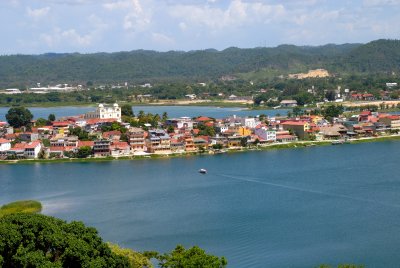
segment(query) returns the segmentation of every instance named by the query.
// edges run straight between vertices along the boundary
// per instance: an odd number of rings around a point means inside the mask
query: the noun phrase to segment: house
[[[102,135],[103,139],[108,139],[112,140],[119,141],[121,136],[121,132],[116,130],[112,131],[108,131],[103,133]]]
[[[239,135],[233,134],[235,135],[229,136],[227,138],[227,146],[230,148],[237,148],[242,146],[242,138],[244,138],[244,137]]]
[[[121,156],[125,156],[130,154],[130,147],[128,143],[127,142],[115,141],[110,145],[111,156],[116,157]]]
[[[150,153],[161,154],[170,154],[171,152],[170,136],[163,130],[159,129],[152,129],[154,130],[149,130],[149,135],[147,139],[146,140],[147,151]]]
[[[271,129],[268,129],[268,127],[262,125],[258,125],[255,129],[254,132],[259,138],[261,140],[269,142],[275,142],[277,138],[276,133],[276,131]]]
[[[287,131],[279,131],[281,132],[277,132],[276,139],[277,142],[282,142],[280,143],[289,142],[294,142],[298,140],[297,136],[293,135],[292,135]]]
[[[11,149],[11,143],[10,141],[6,139],[0,138],[0,152],[3,152],[8,150]]]
[[[93,150],[94,145],[94,141],[78,141],[77,148],[86,147],[91,147]]]
[[[93,153],[95,157],[99,157],[110,156],[111,154],[111,150],[110,146],[111,144],[110,140],[100,139],[102,140],[98,140],[94,141],[93,149]]]
[[[250,136],[252,133],[251,129],[250,129],[246,127],[241,126],[238,128],[238,132],[237,133],[242,136]]]
[[[175,118],[167,119],[165,123],[168,126],[172,126],[178,129],[183,129],[181,128],[188,129],[193,129],[194,122],[193,121],[190,117],[182,117],[178,118]]]
[[[183,140],[175,139],[171,139],[170,148],[171,148],[171,152],[176,153],[183,153],[185,150],[185,144]]]
[[[383,123],[388,127],[393,130],[400,130],[400,116],[398,115],[388,115],[384,116],[380,116],[379,118],[379,122]]]
[[[7,151],[7,156],[13,156],[17,158],[26,158],[33,159],[38,158],[39,154],[42,149],[42,145],[40,141],[38,140],[28,143],[18,143],[13,147]]]
[[[72,136],[64,137],[62,136],[58,135],[50,139],[50,147],[67,147],[65,146],[73,147],[77,147],[78,143],[78,137],[76,136]]]
[[[193,152],[197,150],[197,149],[194,143],[194,139],[192,135],[185,135],[182,139],[184,143],[184,150],[187,152]]]
[[[363,111],[359,114],[358,119],[358,121],[361,122],[365,122],[369,121],[369,117],[373,114],[372,113],[371,111]]]
[[[307,139],[309,136],[310,125],[308,122],[300,121],[285,121],[287,122],[281,123],[283,130],[286,130],[291,131],[301,139]]]
[[[116,102],[112,107],[108,107],[102,104],[99,104],[95,111],[86,113],[84,116],[85,119],[114,119],[119,122],[121,122],[121,109]]]
[[[196,94],[189,94],[185,95],[186,98],[192,100],[196,99],[197,95],[196,97]]]
[[[69,127],[71,127],[73,126],[73,122],[67,121],[54,121],[53,123],[52,121],[53,133],[58,134],[65,135],[66,137],[69,133]]]
[[[336,124],[331,126],[326,126],[320,127],[320,134],[324,137],[322,138],[330,140],[334,139],[338,139],[346,137],[347,135],[348,130],[344,125],[340,124]]]
[[[295,100],[283,100],[280,102],[280,106],[283,107],[296,107],[297,105],[297,101]]]
[[[134,127],[130,127],[128,132],[127,135],[128,135],[129,145],[131,146],[131,150],[134,152],[142,152],[146,151],[146,143],[145,141],[146,133],[143,129]]]
[[[19,138],[23,141],[30,142],[35,141],[39,139],[39,135],[38,133],[28,132],[24,132],[19,134]]]
[[[256,127],[260,122],[253,117],[249,117],[251,118],[241,118],[240,121],[241,125],[252,129]]]

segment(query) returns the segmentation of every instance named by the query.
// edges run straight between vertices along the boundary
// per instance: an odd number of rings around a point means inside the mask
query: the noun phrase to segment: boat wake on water
[[[270,186],[293,191],[303,192],[334,197],[338,198],[342,198],[355,201],[373,204],[389,207],[396,208],[400,208],[400,204],[394,204],[386,203],[368,199],[355,197],[346,195],[326,192],[322,191],[314,190],[303,188],[296,187],[280,184],[264,181],[258,180],[258,178],[246,177],[242,177],[234,176],[226,174],[214,174],[218,176],[231,179],[238,181],[254,183]]]

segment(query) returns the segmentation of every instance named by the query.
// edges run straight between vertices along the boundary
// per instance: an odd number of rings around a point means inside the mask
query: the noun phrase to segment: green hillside
[[[207,50],[183,52],[178,51],[162,52],[139,50],[128,52],[83,54],[76,53],[68,54],[18,55],[0,56],[0,87],[22,87],[31,86],[38,82],[43,84],[60,83],[73,83],[86,84],[87,80],[97,84],[106,83],[123,82],[127,81],[131,83],[214,80],[224,75],[234,75],[240,73],[253,73],[262,70],[271,70],[270,74],[297,72],[317,68],[324,68],[333,73],[388,73],[400,71],[400,40],[377,40],[364,45],[358,44],[328,45],[313,47],[305,46],[283,45],[272,48],[258,48],[248,49],[230,48],[220,51],[211,49]]]

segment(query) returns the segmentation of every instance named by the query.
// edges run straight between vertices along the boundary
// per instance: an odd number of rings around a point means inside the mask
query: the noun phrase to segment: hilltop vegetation
[[[315,47],[303,46],[283,45],[272,48],[258,48],[248,49],[230,48],[220,51],[210,49],[206,50],[183,52],[178,51],[160,52],[141,50],[127,52],[84,54],[75,53],[70,54],[17,55],[0,56],[0,87],[17,87],[24,88],[38,82],[45,84],[58,83],[76,83],[85,85],[89,81],[96,83],[114,83],[127,81],[131,83],[183,81],[181,82],[208,81],[217,79],[224,75],[233,75],[241,73],[248,73],[266,70],[265,74],[284,74],[308,71],[310,69],[323,68],[332,73],[346,74],[351,73],[396,73],[400,71],[400,40],[379,40],[364,45],[358,44],[328,45]]]

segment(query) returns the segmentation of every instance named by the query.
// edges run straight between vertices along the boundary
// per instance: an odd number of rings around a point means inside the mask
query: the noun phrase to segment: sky
[[[338,44],[349,43],[364,43],[381,38],[400,39],[400,0],[285,0],[281,1],[273,0],[100,0],[0,0],[0,54],[39,54],[51,52],[61,53],[72,52],[86,53],[128,51],[139,49],[163,51],[175,50],[186,51],[212,48],[220,50],[230,47],[250,48],[257,47],[273,47],[281,44],[310,45],[314,46],[332,43]]]

